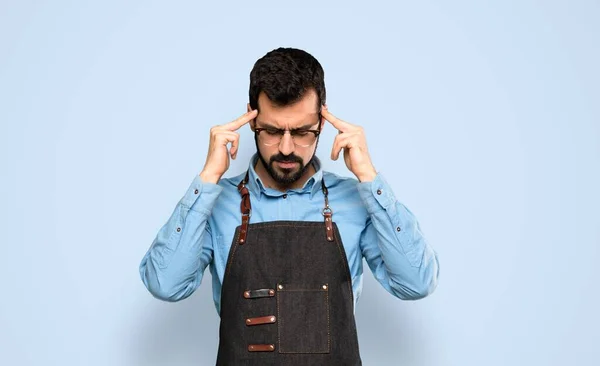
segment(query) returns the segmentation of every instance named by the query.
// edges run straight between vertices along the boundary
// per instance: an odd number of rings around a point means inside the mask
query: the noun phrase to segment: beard
[[[284,155],[280,152],[270,157],[268,162],[263,156],[259,149],[258,142],[255,137],[255,142],[259,158],[265,169],[272,179],[277,183],[283,187],[290,186],[301,178],[312,164],[316,153],[316,148],[318,144],[318,138],[315,144],[315,150],[309,161],[305,164],[301,158],[293,153],[289,155]],[[297,163],[297,166],[290,168],[283,168],[276,165],[277,162]]]

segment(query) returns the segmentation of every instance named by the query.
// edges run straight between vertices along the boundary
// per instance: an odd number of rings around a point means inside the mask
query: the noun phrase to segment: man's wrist
[[[376,170],[374,168],[370,171],[357,175],[357,179],[361,182],[371,182],[376,178],[377,174]]]
[[[220,176],[213,174],[208,173],[203,171],[199,175],[203,183],[210,183],[217,184],[220,178]]]

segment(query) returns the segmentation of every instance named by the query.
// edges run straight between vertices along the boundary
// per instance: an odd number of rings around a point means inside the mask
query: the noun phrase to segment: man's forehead
[[[319,111],[316,93],[310,89],[301,99],[288,105],[278,105],[268,98],[265,92],[261,92],[258,99],[258,114],[255,120],[262,125],[268,125],[273,127],[293,129],[294,128],[307,128],[319,122]]]
[[[317,111],[311,113],[293,114],[289,114],[267,113],[259,112],[256,118],[257,122],[263,124],[267,124],[271,126],[278,127],[302,127],[311,126],[319,122],[318,118],[319,114]]]

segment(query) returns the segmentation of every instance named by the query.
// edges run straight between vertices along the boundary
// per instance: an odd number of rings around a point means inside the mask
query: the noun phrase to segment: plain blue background
[[[394,188],[396,196],[416,214],[429,241],[439,254],[441,269],[439,287],[431,297],[415,302],[402,302],[387,294],[367,272],[357,315],[364,364],[417,366],[600,365],[599,229],[600,181],[600,4],[596,1],[484,1],[314,2],[86,1],[1,1],[0,6],[0,77],[1,165],[0,365],[214,365],[218,338],[218,318],[212,303],[209,277],[189,299],[175,304],[155,300],[144,288],[138,274],[139,261],[205,161],[209,127],[230,121],[246,111],[250,67],[266,52],[280,46],[300,47],[312,53],[325,66],[329,110],[341,118],[365,127],[373,161]],[[335,131],[328,126],[317,150],[327,170],[350,176],[342,161],[328,159]],[[241,151],[227,175],[241,173],[255,147],[248,127],[242,130]]]

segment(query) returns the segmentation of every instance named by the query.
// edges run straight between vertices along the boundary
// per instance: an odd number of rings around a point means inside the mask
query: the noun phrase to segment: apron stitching
[[[322,289],[285,289],[277,292],[277,301],[278,331],[278,335],[279,353],[286,354],[327,354],[331,352],[331,340],[330,321],[329,292],[328,290],[323,291]],[[323,351],[304,352],[302,351],[286,351],[282,349],[281,342],[281,328],[283,328],[284,323],[280,315],[280,293],[284,291],[287,292],[296,292],[300,291],[304,292],[309,291],[325,292],[325,301],[327,317],[327,340],[328,342],[327,349]]]
[[[312,226],[307,224],[322,224],[322,222],[320,221],[314,221],[312,222],[308,222],[304,224],[300,225],[286,224],[267,224],[261,225],[257,227],[253,227],[254,230],[265,228],[280,227],[293,227]],[[253,225],[258,225],[262,223],[257,223]]]
[[[309,291],[313,291],[320,292],[324,290],[320,289],[286,289],[283,291],[289,292],[300,291],[304,292]]]
[[[338,248],[339,253],[343,263],[345,264],[346,272],[346,273],[350,279],[350,282],[348,282],[348,285],[350,292],[352,304],[352,308],[354,308],[354,301],[351,283],[350,273],[348,263],[346,258],[346,261],[344,257],[345,257],[344,253],[340,247],[340,242],[339,244],[337,233],[334,232],[334,240]]]
[[[328,292],[330,291],[326,291],[326,298],[327,316],[327,324],[328,340],[328,344],[327,353],[330,353],[330,349],[331,349],[330,345],[331,341],[330,328],[330,318],[329,303]]]
[[[224,279],[225,279],[229,272],[238,246],[238,242],[239,238],[241,232],[238,231],[238,234],[236,238],[233,250],[231,254],[231,257],[227,265],[227,267],[224,275]]]
[[[278,343],[279,353],[285,353],[282,351],[281,344],[281,329],[283,325],[282,319],[280,315],[280,293],[281,292],[277,291],[277,308],[278,320],[279,320],[277,325],[278,331]]]

